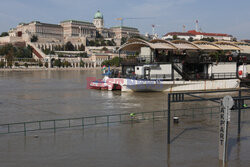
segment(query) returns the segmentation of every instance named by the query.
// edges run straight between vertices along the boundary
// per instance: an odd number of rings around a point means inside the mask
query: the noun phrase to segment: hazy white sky
[[[186,25],[186,30],[195,29],[195,20],[198,19],[202,30],[206,32],[227,33],[235,36],[240,39],[250,39],[250,0],[0,0],[0,32],[7,31],[12,27],[16,27],[17,24],[21,22],[29,22],[35,20],[43,22],[53,23],[57,24],[61,21],[69,19],[88,21],[92,22],[93,17],[96,11],[99,10],[104,14],[105,23],[106,27],[116,26],[121,23],[114,18],[125,17],[152,17],[148,19],[128,20],[124,20],[124,25],[136,27],[143,33],[147,32],[152,33],[152,24],[158,25],[156,32],[161,35],[171,31],[182,31],[182,26]]]

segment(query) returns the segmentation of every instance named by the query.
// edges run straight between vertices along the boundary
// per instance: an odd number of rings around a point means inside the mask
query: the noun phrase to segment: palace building
[[[9,30],[9,36],[0,38],[0,43],[25,42],[30,42],[31,36],[37,36],[38,42],[43,43],[65,43],[69,41],[73,43],[83,43],[86,45],[86,40],[93,40],[98,37],[113,39],[117,41],[121,40],[124,37],[131,37],[139,34],[139,30],[137,28],[127,27],[119,27],[105,28],[104,23],[104,19],[103,14],[98,10],[94,16],[93,23],[84,21],[70,20],[63,21],[58,24],[52,24],[44,23],[37,21],[33,21],[29,23],[21,23],[15,28]]]

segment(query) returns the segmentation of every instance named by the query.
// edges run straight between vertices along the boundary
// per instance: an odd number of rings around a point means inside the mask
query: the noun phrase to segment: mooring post
[[[242,92],[243,91],[239,90],[239,94],[238,107],[238,135],[240,135],[241,129],[241,109],[242,103],[241,96]]]
[[[171,97],[169,93],[168,95],[168,136],[167,141],[169,145],[170,143],[170,119],[171,115],[170,111],[171,103],[170,105],[171,101],[170,103],[171,98],[170,100]]]

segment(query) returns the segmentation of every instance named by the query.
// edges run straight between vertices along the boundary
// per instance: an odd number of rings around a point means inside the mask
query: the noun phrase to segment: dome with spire
[[[102,13],[98,10],[94,17],[94,19],[103,19],[103,17]]]

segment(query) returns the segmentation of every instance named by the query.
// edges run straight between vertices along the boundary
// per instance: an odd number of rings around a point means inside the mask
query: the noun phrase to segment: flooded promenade
[[[200,114],[200,115],[181,117],[179,125],[171,125],[171,146],[167,146],[167,124],[166,119],[141,121],[133,124],[127,123],[112,124],[108,127],[104,125],[100,125],[86,128],[84,130],[80,128],[65,130],[59,130],[55,134],[51,131],[33,132],[29,132],[26,137],[22,134],[0,135],[0,166],[7,167],[31,167],[35,166],[40,167],[49,166],[54,167],[69,166],[80,167],[84,166],[93,167],[99,166],[108,167],[119,166],[123,167],[132,166],[138,166],[149,167],[155,166],[164,167],[177,167],[181,166],[190,167],[203,167],[219,166],[218,157],[218,114]],[[87,77],[93,77],[101,78],[100,70],[93,70],[91,71],[43,71],[11,72],[0,72],[0,124],[28,121],[32,121],[52,119],[58,119],[87,116],[152,111],[162,111],[167,109],[167,93],[127,93],[91,90],[87,89]],[[232,120],[229,126],[229,159],[228,166],[237,167],[246,167],[250,166],[250,115],[249,111],[242,111],[242,130],[240,142],[237,142],[237,113],[232,113]],[[193,104],[181,103],[172,106],[173,109],[212,106],[216,104],[204,103]]]

